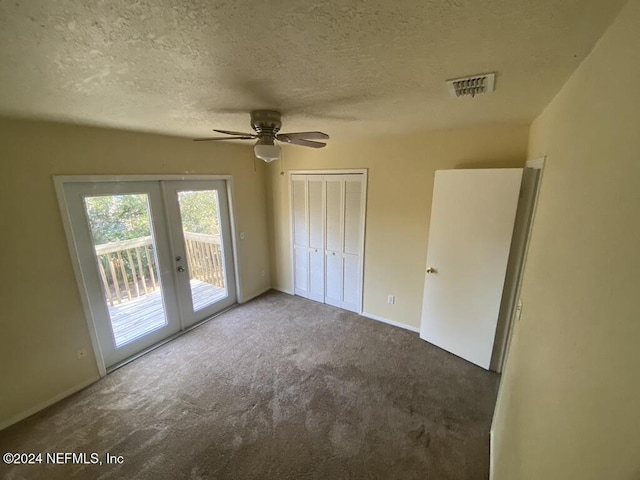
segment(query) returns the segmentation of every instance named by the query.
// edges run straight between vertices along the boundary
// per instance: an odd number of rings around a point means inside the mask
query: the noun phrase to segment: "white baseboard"
[[[286,289],[277,287],[272,287],[272,289],[289,295],[294,295],[294,292],[291,290]]]
[[[256,298],[272,289],[273,288],[269,286],[262,290],[245,299],[242,300],[242,302],[238,302],[239,304],[243,304],[255,298]]]
[[[101,377],[98,375],[59,394],[45,401],[40,403],[35,406],[16,415],[0,423],[0,431],[44,409],[77,392],[100,380]]]
[[[414,327],[398,322],[393,321],[370,313],[362,312],[361,315],[367,318],[374,320],[391,325],[397,327],[405,329],[415,333],[419,333],[419,328]]]
[[[490,458],[489,479],[492,480],[495,478],[494,454],[495,453],[494,440],[494,436],[493,427],[490,431]]]

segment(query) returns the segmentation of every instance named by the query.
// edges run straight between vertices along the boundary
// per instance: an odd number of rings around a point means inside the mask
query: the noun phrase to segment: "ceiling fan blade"
[[[253,138],[257,138],[257,135],[251,133],[247,133],[231,131],[213,129],[214,132],[221,133],[229,135],[246,137]]]
[[[284,133],[277,135],[277,138],[280,139],[280,137],[285,137],[289,139],[299,138],[300,139],[312,139],[316,140],[325,139],[330,139],[329,135],[322,132],[314,131],[312,132],[304,132]],[[288,140],[283,139],[284,142]]]
[[[230,140],[252,140],[256,138],[252,136],[230,136],[228,137],[222,137],[200,138],[196,138],[192,140],[194,141],[209,141]]]
[[[319,142],[302,139],[296,138],[291,138],[287,140],[282,140],[282,141],[287,143],[314,148],[322,148],[326,146],[326,143]],[[280,140],[279,137],[278,140]]]

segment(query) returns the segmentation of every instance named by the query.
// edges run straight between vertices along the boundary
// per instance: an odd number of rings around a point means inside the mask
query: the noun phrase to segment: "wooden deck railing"
[[[159,281],[153,244],[151,236],[147,236],[134,239],[103,244],[95,246],[101,280],[106,299],[110,306],[128,301],[151,293],[159,287]],[[188,266],[191,279],[197,279],[224,288],[224,278],[222,252],[219,235],[214,236],[185,232],[187,251]]]
[[[195,233],[185,232],[185,236],[187,251],[188,266],[191,277],[219,287],[224,288],[224,268],[221,244],[219,235],[208,235]]]

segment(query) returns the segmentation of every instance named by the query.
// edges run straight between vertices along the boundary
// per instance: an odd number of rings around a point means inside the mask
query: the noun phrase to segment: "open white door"
[[[431,216],[420,337],[425,340],[486,369],[490,366],[492,352],[513,231],[523,169],[482,169],[478,170],[452,170],[436,172]]]

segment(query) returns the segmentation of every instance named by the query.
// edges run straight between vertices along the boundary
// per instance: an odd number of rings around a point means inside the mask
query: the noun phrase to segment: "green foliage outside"
[[[124,240],[128,240],[151,235],[146,195],[142,194],[129,195],[97,196],[85,198],[85,203],[94,243],[97,245]]]
[[[85,205],[93,239],[95,246],[109,243],[151,236],[150,213],[146,194],[128,194],[124,195],[93,196],[85,198]],[[178,197],[184,230],[188,232],[211,235],[219,235],[219,224],[216,192],[204,191],[195,191],[191,192],[179,192]],[[128,250],[120,256],[127,279],[119,279],[119,289],[122,290],[126,284],[134,281],[133,273],[141,265],[143,270],[142,275],[147,280],[150,278],[150,268],[156,261],[150,262],[154,255],[153,246],[148,246],[148,252],[145,248]],[[98,259],[107,275],[109,288],[116,288],[111,273],[111,262],[116,260],[115,254],[99,255]],[[156,279],[160,276],[155,265],[154,269]],[[116,275],[121,278],[121,271],[116,267]],[[141,275],[139,270],[136,275]]]
[[[92,234],[95,245],[133,239],[151,235],[147,198],[146,194],[129,194],[125,195],[96,196],[84,198]],[[184,228],[187,232],[215,235],[219,233],[219,227],[216,192],[207,191],[196,191],[192,192],[179,192],[180,209]]]
[[[179,199],[181,215],[184,228],[186,232],[214,235],[219,234],[218,203],[217,192],[205,191],[194,191],[192,192],[179,192]]]

